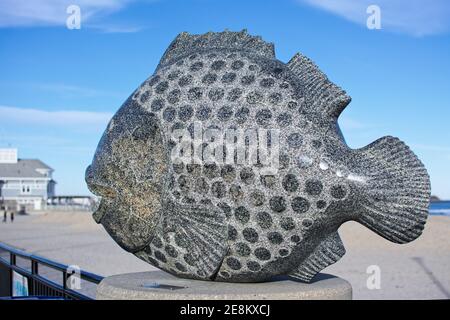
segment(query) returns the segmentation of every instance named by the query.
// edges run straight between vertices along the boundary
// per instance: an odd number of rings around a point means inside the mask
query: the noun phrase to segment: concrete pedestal
[[[100,300],[177,300],[300,300],[323,299],[348,300],[352,299],[352,288],[349,282],[334,276],[326,274],[320,274],[316,276],[312,283],[306,284],[288,277],[278,277],[269,282],[261,283],[229,283],[181,279],[161,271],[123,274],[107,277],[98,285],[96,298]]]

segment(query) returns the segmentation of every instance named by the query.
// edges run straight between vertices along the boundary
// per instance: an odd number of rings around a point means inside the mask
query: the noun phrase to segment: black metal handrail
[[[0,257],[0,263],[9,269],[9,289],[10,295],[12,295],[13,275],[13,271],[14,271],[27,278],[29,282],[29,294],[33,296],[39,296],[43,295],[53,297],[59,297],[67,299],[84,300],[88,300],[93,298],[67,287],[67,283],[70,277],[73,276],[73,273],[69,273],[70,267],[66,265],[29,253],[23,251],[0,242],[0,250],[5,251],[9,253],[9,261],[4,258]],[[61,285],[43,277],[39,273],[39,266],[42,265],[61,272],[62,274],[62,285]],[[103,280],[103,277],[86,271],[80,270],[79,274],[77,274],[80,278],[91,283],[98,284]],[[31,272],[17,265],[17,257],[19,257],[30,261]]]

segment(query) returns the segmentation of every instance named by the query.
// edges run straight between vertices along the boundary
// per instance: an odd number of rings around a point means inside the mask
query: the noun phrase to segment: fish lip
[[[108,205],[109,204],[105,203],[108,199],[109,198],[99,197],[99,203],[96,209],[93,210],[92,216],[94,220],[97,224],[101,224],[102,222],[102,220],[108,212]]]
[[[93,212],[92,216],[94,220],[97,224],[101,224],[101,221],[105,214],[105,212],[101,212],[98,210],[97,210]]]
[[[105,211],[95,210],[92,214],[92,216],[94,220],[97,224],[101,224],[101,221],[102,219],[105,215]]]
[[[107,198],[114,199],[117,195],[117,190],[110,186],[106,183],[99,180],[95,175],[92,170],[92,165],[89,165],[86,170],[85,176],[85,180],[88,188],[91,192],[101,198]]]

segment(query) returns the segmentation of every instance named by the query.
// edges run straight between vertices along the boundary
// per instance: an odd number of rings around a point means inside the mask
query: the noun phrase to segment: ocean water
[[[429,207],[429,211],[431,215],[441,215],[450,216],[450,201],[441,201],[437,202],[432,202]]]

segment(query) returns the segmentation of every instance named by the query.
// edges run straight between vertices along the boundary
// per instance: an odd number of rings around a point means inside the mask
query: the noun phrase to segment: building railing
[[[2,243],[0,243],[0,296],[13,296],[13,283],[14,271],[27,279],[28,287],[28,295],[33,296],[56,297],[64,299],[85,300],[89,300],[94,298],[70,288],[71,277],[77,277],[92,284],[97,285],[102,281],[103,277],[98,275],[81,270],[74,270],[73,267],[69,266],[35,255],[22,251]],[[57,271],[61,277],[62,285],[56,282],[47,278],[40,273],[41,266],[47,268]],[[28,264],[29,269],[17,263],[18,258],[25,260]]]

